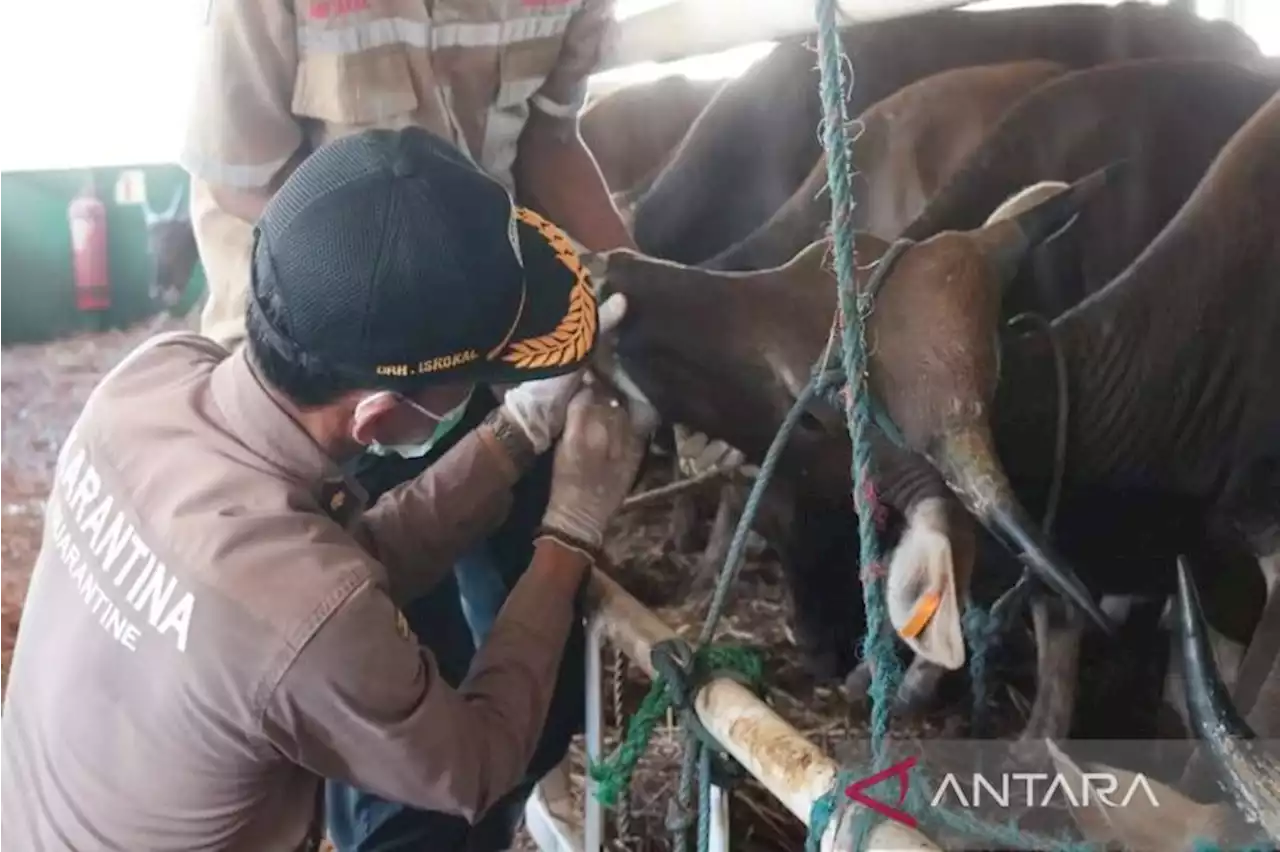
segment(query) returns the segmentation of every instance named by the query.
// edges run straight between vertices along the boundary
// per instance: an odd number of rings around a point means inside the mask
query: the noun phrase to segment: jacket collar
[[[244,446],[286,478],[310,492],[327,513],[339,520],[348,519],[353,509],[364,508],[368,495],[356,481],[347,476],[282,404],[275,392],[268,387],[248,358],[246,346],[241,346],[214,369],[211,379],[211,390],[214,400],[224,414],[230,431]]]

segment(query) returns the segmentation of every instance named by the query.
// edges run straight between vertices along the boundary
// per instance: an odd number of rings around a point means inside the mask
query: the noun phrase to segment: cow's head
[[[151,264],[148,292],[152,301],[170,310],[180,302],[198,258],[198,253],[188,207],[184,202],[186,195],[186,181],[176,191],[167,209],[157,211],[144,201],[143,210],[149,257]]]
[[[870,390],[902,435],[898,462],[878,466],[891,477],[911,459],[928,459],[971,513],[1019,551],[1047,583],[1085,608],[1104,626],[1110,626],[1075,574],[1039,541],[995,457],[988,415],[996,391],[1002,288],[1011,280],[1026,253],[1071,222],[1080,207],[1113,172],[1104,170],[1027,208],[1025,199],[1007,209],[1011,216],[973,232],[946,232],[886,256],[887,243],[864,233],[857,236],[858,289],[865,294],[874,289],[874,306],[867,320]],[[820,241],[777,269],[745,273],[713,272],[618,251],[591,259],[602,292],[623,291],[630,305],[615,348],[622,367],[665,417],[727,440],[756,460],[762,458],[783,418],[801,392],[827,340],[836,307],[836,288],[826,261],[828,245]],[[953,532],[965,523],[939,504],[913,514],[917,498],[938,496],[929,489],[896,505],[908,514],[907,538],[890,563],[890,615],[901,636],[926,658],[953,669],[963,661],[959,620],[967,594],[972,547],[967,543],[958,553]],[[849,493],[848,434],[841,411],[823,402],[810,406],[788,445],[792,471],[810,489],[836,496]]]
[[[881,275],[868,323],[869,370],[872,392],[901,432],[907,448],[929,459],[967,509],[1022,558],[1043,581],[1086,611],[1105,630],[1111,626],[1073,571],[1043,542],[1017,499],[995,452],[990,419],[999,373],[999,332],[1003,292],[1030,251],[1070,224],[1081,208],[1118,170],[1109,166],[1064,189],[1050,186],[1011,202],[982,228],[968,232],[944,232],[904,249]],[[933,627],[932,636],[947,637],[958,635],[960,606],[939,608],[938,597],[968,595],[959,576],[940,584],[923,560],[895,559],[890,568],[890,613],[896,628],[905,639],[916,621],[946,618],[950,623]],[[945,665],[958,661],[950,642],[945,650],[926,643],[916,649],[931,660]]]
[[[727,273],[701,269],[620,250],[590,257],[587,262],[603,298],[616,291],[626,294],[628,307],[613,350],[625,373],[650,400],[667,421],[681,423],[730,443],[758,463],[763,457],[781,421],[809,380],[811,366],[822,350],[834,309],[834,290],[824,269],[824,247],[817,243],[782,268],[752,273]],[[788,459],[813,459],[820,445],[847,440],[839,411],[826,403],[815,403],[804,416],[789,449]]]

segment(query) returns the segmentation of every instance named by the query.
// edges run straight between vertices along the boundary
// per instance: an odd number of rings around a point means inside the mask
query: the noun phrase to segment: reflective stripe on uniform
[[[358,21],[340,28],[315,26],[305,21],[300,22],[297,31],[298,51],[305,52],[352,54],[392,44],[403,44],[414,47],[436,49],[456,47],[498,47],[520,42],[561,36],[568,26],[572,12],[515,19],[499,22],[434,24],[402,18],[386,18]]]
[[[180,165],[189,173],[209,183],[240,189],[255,189],[267,186],[275,175],[288,161],[288,156],[266,164],[248,165],[238,165],[221,162],[191,150],[182,151],[178,159]]]

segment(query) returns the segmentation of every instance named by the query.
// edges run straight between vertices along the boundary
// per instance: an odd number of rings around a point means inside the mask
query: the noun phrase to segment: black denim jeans
[[[510,848],[527,800],[537,782],[563,758],[575,733],[581,732],[584,723],[585,631],[579,620],[571,631],[542,737],[523,781],[481,817],[473,828],[462,817],[412,808],[332,780],[325,785],[327,831],[339,852],[459,852],[494,852]],[[533,555],[532,537],[544,513],[550,486],[552,454],[548,451],[514,487],[512,509],[499,530],[458,559],[454,573],[432,591],[403,608],[406,618],[422,644],[435,654],[445,679],[456,687],[464,678],[476,650],[473,635],[483,640],[507,594],[527,568]],[[497,404],[490,392],[478,387],[462,423],[422,460],[364,455],[351,471],[373,500],[390,488],[418,474],[479,422]],[[465,595],[470,624],[461,604]]]

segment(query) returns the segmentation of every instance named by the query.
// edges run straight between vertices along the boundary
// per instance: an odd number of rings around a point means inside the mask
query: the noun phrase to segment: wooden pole
[[[735,681],[723,678],[706,683],[695,698],[695,711],[708,732],[798,819],[807,824],[811,805],[830,788],[838,770],[837,764],[744,686]],[[651,679],[655,676],[650,655],[654,644],[677,637],[675,632],[613,580],[596,571],[591,586],[593,627],[634,661]],[[880,822],[871,833],[869,850],[939,850],[937,846],[916,831],[894,822]],[[834,820],[822,840],[822,851],[833,852],[851,848],[849,831],[854,809],[849,807],[840,821]]]

